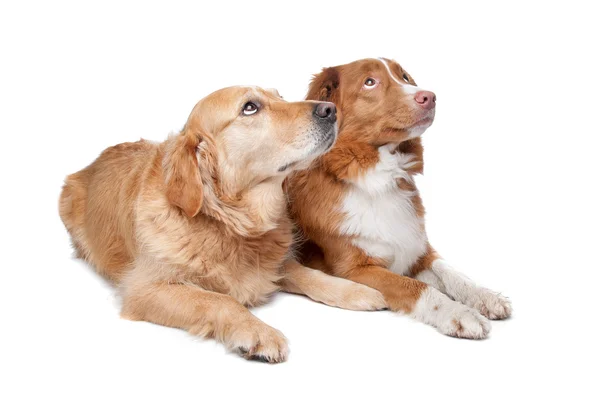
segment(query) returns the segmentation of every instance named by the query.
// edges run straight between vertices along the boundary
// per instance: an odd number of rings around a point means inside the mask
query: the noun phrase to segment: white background
[[[1,262],[0,397],[4,399],[181,398],[303,398],[326,399],[355,398],[548,398],[554,396],[580,399],[598,397],[599,233],[598,190],[599,106],[598,14],[588,2],[537,3],[483,2],[365,2],[358,4],[303,1],[265,4],[248,0],[237,4],[118,3],[2,1],[0,8],[0,64]],[[420,86],[436,92],[439,106],[435,123],[424,135],[426,174],[418,181],[428,210],[427,226],[431,241],[444,257],[477,281],[512,298],[515,315],[508,321],[494,322],[490,338],[481,342],[447,338],[428,326],[388,312],[359,313],[329,308],[298,296],[279,294],[269,305],[253,310],[260,318],[287,334],[292,349],[288,363],[273,366],[243,360],[214,342],[195,339],[183,331],[120,319],[116,292],[81,262],[72,259],[68,237],[57,214],[57,200],[64,176],[88,165],[106,146],[142,138],[160,140],[181,127],[197,100],[223,85],[250,84],[277,88],[288,101],[302,99],[311,75],[324,67],[380,55],[396,59],[414,76]]]

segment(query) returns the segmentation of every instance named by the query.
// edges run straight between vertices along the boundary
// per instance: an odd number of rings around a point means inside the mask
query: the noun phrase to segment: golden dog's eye
[[[251,102],[247,102],[243,107],[243,114],[246,115],[250,115],[255,114],[258,110],[258,106],[255,104]]]
[[[406,73],[403,74],[403,79],[408,83],[409,83],[409,79]]]

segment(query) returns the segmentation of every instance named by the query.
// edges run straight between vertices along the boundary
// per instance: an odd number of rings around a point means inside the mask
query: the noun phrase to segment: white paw
[[[233,327],[233,331],[227,343],[228,347],[237,351],[245,358],[251,360],[255,360],[272,363],[278,363],[286,360],[289,352],[286,337],[280,332],[257,319],[247,321]]]
[[[512,306],[510,300],[503,296],[488,289],[482,288],[477,288],[474,293],[463,303],[477,310],[486,317],[491,320],[498,320],[508,318],[512,313]]]
[[[455,310],[448,315],[447,318],[438,328],[441,332],[447,335],[461,338],[474,339],[482,339],[486,338],[491,329],[491,325],[489,321],[475,310],[471,308],[462,305],[459,307],[455,307]]]
[[[454,301],[434,288],[428,287],[422,294],[411,314],[416,319],[425,322],[434,326],[441,332],[447,335],[456,337],[472,339],[481,339],[486,338],[491,329],[491,323],[476,310],[458,302]]]

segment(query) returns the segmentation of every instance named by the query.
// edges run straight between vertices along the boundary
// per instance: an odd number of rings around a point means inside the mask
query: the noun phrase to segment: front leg
[[[142,320],[166,326],[184,329],[194,335],[213,338],[225,344],[229,349],[239,351],[244,358],[276,363],[285,361],[289,352],[286,340],[282,333],[266,324],[249,312],[249,310],[230,296],[206,290],[198,286],[186,282],[166,281],[158,281],[142,276],[131,275],[122,283],[123,295],[122,317],[131,320]]]
[[[512,307],[510,301],[502,295],[491,290],[477,285],[467,277],[455,270],[430,247],[426,255],[423,256],[411,270],[411,276],[435,288],[451,297],[455,300],[476,309],[483,315],[492,320],[496,320],[508,318],[512,312]]]
[[[475,310],[451,299],[436,289],[418,280],[404,276],[398,275],[380,266],[360,266],[347,271],[346,276],[353,281],[358,282],[379,290],[384,296],[391,310],[404,313],[418,320],[434,326],[441,332],[447,335],[472,339],[481,339],[486,337],[490,330],[490,323]]]
[[[306,267],[293,260],[289,260],[284,263],[284,278],[281,283],[281,289],[287,292],[305,295],[314,300],[332,306],[352,310],[378,310],[386,308],[387,306],[382,294],[378,291],[367,286],[341,278],[332,276],[318,270]]]

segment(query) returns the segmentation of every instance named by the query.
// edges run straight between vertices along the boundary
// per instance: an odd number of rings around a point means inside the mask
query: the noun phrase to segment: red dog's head
[[[352,135],[354,139],[377,145],[389,143],[399,143],[419,137],[432,123],[435,115],[436,98],[434,93],[420,89],[410,75],[394,60],[383,59],[366,59],[339,66],[327,68],[315,76],[310,86],[306,99],[335,102],[340,112],[340,134]]]

